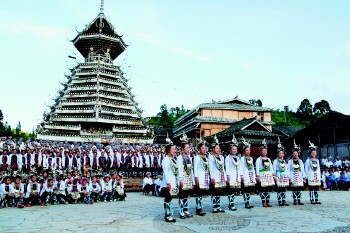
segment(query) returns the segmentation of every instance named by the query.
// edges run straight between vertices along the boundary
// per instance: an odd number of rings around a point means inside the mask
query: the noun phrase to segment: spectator
[[[340,190],[350,191],[349,190],[350,181],[349,178],[345,176],[345,172],[342,171],[340,174],[340,177],[336,179],[338,188]]]
[[[149,195],[151,191],[154,196],[155,194],[155,186],[151,177],[151,173],[149,172],[147,172],[145,178],[143,180],[143,185],[142,190],[143,188],[143,192],[145,195]]]

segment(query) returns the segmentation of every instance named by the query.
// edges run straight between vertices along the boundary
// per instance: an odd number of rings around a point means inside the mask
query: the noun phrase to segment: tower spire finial
[[[100,13],[103,13],[104,9],[104,0],[101,0]]]

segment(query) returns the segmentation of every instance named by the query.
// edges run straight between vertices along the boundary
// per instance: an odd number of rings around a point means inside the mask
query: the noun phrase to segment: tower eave
[[[97,51],[102,48],[102,49],[106,50],[108,48],[110,49],[110,53],[111,57],[112,60],[116,59],[122,52],[124,52],[127,47],[127,46],[124,41],[120,38],[115,37],[111,37],[107,35],[99,34],[94,34],[86,35],[83,34],[79,35],[72,41],[74,45],[84,57],[87,57],[90,51],[90,48],[93,47],[95,51]]]

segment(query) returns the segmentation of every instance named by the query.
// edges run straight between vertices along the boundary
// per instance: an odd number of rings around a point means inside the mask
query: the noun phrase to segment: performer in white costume
[[[289,185],[289,171],[286,160],[284,158],[285,154],[285,150],[281,143],[279,138],[278,137],[277,157],[274,161],[273,163],[273,167],[276,181],[276,188],[278,203],[279,206],[288,206],[290,205],[286,203],[286,189]]]
[[[304,205],[301,201],[301,192],[304,188],[304,182],[305,178],[304,165],[303,160],[299,159],[300,147],[298,147],[294,140],[293,154],[293,158],[289,160],[288,165],[289,174],[290,178],[290,184],[292,192],[293,198],[293,205]]]
[[[319,188],[321,185],[321,176],[320,165],[319,161],[316,157],[317,153],[316,151],[317,147],[312,143],[309,140],[309,157],[305,162],[305,171],[308,187],[309,185],[309,192],[311,204],[321,204],[321,202],[319,202],[319,197],[318,192]]]
[[[275,185],[274,178],[273,174],[274,174],[273,168],[271,160],[267,156],[267,147],[266,140],[264,139],[260,148],[260,156],[256,161],[256,171],[257,181],[260,182],[260,188],[259,192],[261,199],[263,207],[273,207],[270,203],[270,194],[272,190],[272,189]]]
[[[193,161],[193,169],[195,181],[196,201],[196,214],[202,216],[206,214],[203,210],[202,199],[203,195],[207,195],[209,192],[209,185],[210,181],[209,172],[209,163],[205,142],[204,140],[203,142],[201,142],[197,145],[198,153],[194,158]]]
[[[176,152],[176,148],[173,144],[171,140],[167,137],[167,142],[169,143],[165,148],[166,155],[164,158],[162,162],[163,176],[163,187],[167,187],[164,190],[164,196],[165,196],[164,200],[165,218],[164,218],[166,222],[176,222],[176,219],[172,217],[172,213],[171,204],[172,197],[178,195],[178,166],[177,162],[175,158]]]
[[[209,156],[209,169],[211,181],[210,186],[211,196],[213,207],[213,213],[225,212],[226,211],[221,208],[221,195],[223,195],[223,191],[226,187],[226,173],[224,167],[224,158],[220,153],[220,145],[218,140],[216,136],[214,136],[214,141],[211,145],[212,152]]]
[[[255,207],[251,205],[250,204],[250,192],[254,190],[255,189],[256,181],[256,177],[254,167],[253,159],[250,155],[251,151],[249,142],[245,141],[244,137],[243,140],[243,155],[241,159],[242,174],[243,174],[242,180],[244,187],[242,188],[243,196],[245,203],[245,208],[249,209]]]
[[[241,177],[243,176],[242,171],[242,167],[240,163],[240,158],[237,156],[238,148],[237,140],[233,134],[233,136],[232,143],[229,145],[230,151],[229,155],[225,157],[225,163],[226,177],[227,187],[226,191],[228,195],[229,209],[229,210],[236,211],[237,209],[235,206],[234,202],[235,198],[235,193],[239,192],[241,188]]]
[[[182,153],[177,157],[177,161],[179,169],[178,182],[179,188],[179,192],[178,196],[179,198],[180,218],[182,219],[190,217],[193,217],[193,215],[189,213],[189,209],[188,200],[189,196],[193,193],[194,183],[193,169],[192,160],[190,154],[190,148],[187,136],[185,133],[180,139],[181,143],[181,149]]]

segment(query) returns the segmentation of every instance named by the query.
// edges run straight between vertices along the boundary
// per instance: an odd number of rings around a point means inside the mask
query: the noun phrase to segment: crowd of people
[[[125,199],[123,177],[144,177],[142,187],[145,195],[151,194],[165,197],[164,205],[166,213],[166,221],[172,221],[170,202],[173,196],[179,197],[181,218],[190,217],[188,199],[191,195],[196,197],[196,213],[201,216],[205,215],[202,206],[202,195],[212,195],[213,207],[213,212],[223,212],[220,199],[223,194],[228,196],[230,210],[236,210],[234,203],[235,195],[239,193],[243,194],[246,208],[254,208],[250,203],[250,193],[259,192],[264,207],[270,207],[270,194],[272,190],[277,192],[279,206],[287,206],[286,197],[286,188],[293,190],[293,204],[302,205],[300,191],[309,186],[311,204],[320,204],[317,189],[323,184],[323,188],[349,190],[350,177],[348,160],[345,156],[343,162],[338,157],[334,163],[328,158],[323,158],[320,163],[316,158],[316,148],[310,149],[310,158],[304,163],[299,158],[299,148],[295,145],[293,152],[293,158],[288,161],[284,159],[285,152],[283,146],[279,144],[277,156],[273,162],[267,156],[267,146],[265,141],[260,149],[261,155],[255,162],[255,168],[250,153],[250,144],[244,140],[238,147],[237,139],[233,139],[229,152],[223,152],[220,148],[220,143],[216,141],[210,146],[203,142],[199,143],[197,147],[191,147],[185,134],[180,146],[169,145],[165,146],[148,144],[129,144],[111,143],[106,145],[95,143],[72,143],[53,141],[40,141],[36,140],[24,142],[10,138],[2,137],[0,143],[0,207],[12,206],[22,208],[26,206],[39,205],[82,203],[90,204],[101,201],[105,202]],[[242,155],[237,151],[242,148]],[[154,182],[151,178],[157,178]]]
[[[289,206],[286,196],[287,189],[292,190],[293,205],[304,205],[301,199],[301,191],[307,187],[311,204],[317,205],[321,204],[319,197],[319,189],[323,183],[334,187],[332,171],[333,167],[338,171],[344,167],[344,171],[339,173],[340,175],[335,181],[338,187],[348,188],[350,180],[349,163],[339,163],[331,168],[321,164],[317,157],[317,148],[310,142],[308,157],[304,163],[299,157],[300,148],[294,143],[291,160],[284,159],[286,151],[280,142],[273,161],[267,156],[268,148],[264,139],[260,148],[260,155],[255,161],[255,167],[253,159],[250,155],[250,143],[243,139],[240,146],[234,135],[233,137],[229,153],[225,158],[221,151],[219,141],[214,136],[214,142],[209,145],[210,151],[208,151],[205,141],[198,144],[197,149],[198,153],[193,157],[191,156],[187,136],[183,135],[181,139],[181,153],[177,152],[176,148],[169,139],[169,143],[165,148],[166,155],[162,164],[163,173],[162,192],[164,198],[165,222],[176,222],[172,213],[171,202],[173,197],[179,197],[179,217],[182,219],[194,216],[189,211],[189,197],[195,196],[196,215],[203,216],[207,213],[203,211],[202,196],[211,194],[213,213],[221,213],[225,211],[221,205],[221,196],[228,196],[228,210],[236,211],[235,202],[235,194],[242,193],[246,209],[254,208],[250,203],[250,195],[255,192],[259,193],[263,207],[268,208],[272,207],[270,200],[272,191],[276,191],[278,206]],[[238,148],[242,148],[242,156],[238,152]]]

